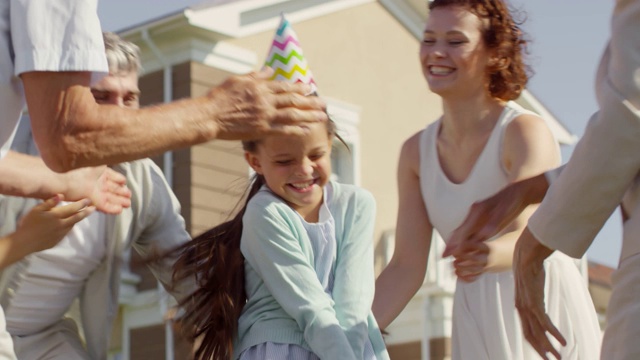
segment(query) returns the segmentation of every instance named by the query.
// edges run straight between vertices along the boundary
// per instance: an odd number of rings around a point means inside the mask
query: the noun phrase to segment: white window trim
[[[226,71],[235,74],[245,74],[253,71],[258,61],[257,55],[252,51],[221,41],[215,41],[200,39],[188,38],[186,41],[184,38],[168,40],[159,37],[153,39],[159,50],[166,58],[167,65],[171,66],[183,63],[189,61],[198,62],[214,68]],[[143,65],[144,73],[151,73],[163,69],[165,65],[146,47],[141,47],[141,58]]]
[[[351,166],[347,175],[348,182],[360,186],[361,182],[361,158],[360,153],[361,149],[360,140],[360,134],[358,127],[360,120],[360,116],[361,110],[358,106],[327,97],[323,97],[327,104],[327,111],[336,124],[339,134],[348,145],[350,149],[350,160]],[[340,169],[342,173],[346,169]]]
[[[424,23],[424,19],[418,14],[415,11],[409,4],[402,0],[380,0],[380,3],[394,16],[398,19],[400,23],[404,25],[411,34],[418,39],[422,38]],[[427,5],[427,1],[425,1],[425,8]]]

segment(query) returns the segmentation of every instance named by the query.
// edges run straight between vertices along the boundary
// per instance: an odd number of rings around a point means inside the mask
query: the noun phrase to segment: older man
[[[7,328],[13,340],[15,353],[18,359],[106,359],[111,325],[118,308],[118,293],[124,252],[133,247],[142,257],[170,250],[190,239],[176,199],[158,167],[149,158],[117,165],[113,168],[125,175],[131,192],[131,206],[117,216],[95,213],[76,225],[68,235],[54,248],[32,254],[6,270],[0,296],[0,303],[5,310]],[[138,71],[140,66],[137,45],[121,40],[116,34],[106,33],[104,39],[110,73],[91,88],[96,102],[134,109],[139,107]],[[0,205],[4,218],[15,218],[31,200],[19,198],[6,198]],[[76,297],[80,298],[81,316],[86,347],[73,320],[63,317]],[[168,260],[152,264],[151,270],[161,283],[169,288],[172,261]],[[186,283],[170,290],[178,298],[193,290],[193,283]],[[26,142],[30,141],[28,128],[19,140]],[[12,224],[0,228],[1,233],[12,231]]]

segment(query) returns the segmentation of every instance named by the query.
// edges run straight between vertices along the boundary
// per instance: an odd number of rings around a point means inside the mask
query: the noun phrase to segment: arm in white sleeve
[[[585,134],[578,144],[566,168],[550,188],[542,204],[529,221],[529,229],[539,241],[550,248],[559,250],[573,257],[582,257],[599,231],[619,203],[640,169],[640,62],[640,42],[636,41],[640,30],[640,1],[618,0],[614,11],[612,26],[612,37],[599,66],[596,87],[600,110],[591,120]]]

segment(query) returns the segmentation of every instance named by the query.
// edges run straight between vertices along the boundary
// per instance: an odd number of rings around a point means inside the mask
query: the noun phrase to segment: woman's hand
[[[461,280],[467,282],[472,282],[476,280],[478,276],[484,272],[489,262],[490,247],[485,242],[464,242],[458,247],[453,264],[457,277]]]

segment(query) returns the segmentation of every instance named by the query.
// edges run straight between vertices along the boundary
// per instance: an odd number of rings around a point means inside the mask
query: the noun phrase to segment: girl
[[[198,282],[198,290],[180,304],[184,307],[183,322],[191,339],[201,341],[196,353],[198,359],[291,359],[389,359],[381,335],[371,311],[374,289],[372,236],[375,214],[375,204],[371,194],[359,188],[330,181],[332,139],[335,133],[334,123],[310,124],[302,136],[272,135],[258,141],[243,142],[246,160],[256,173],[245,204],[235,218],[212,229],[185,245],[174,269],[176,281],[195,276]]]
[[[390,263],[377,280],[373,309],[380,326],[384,328],[397,316],[423,283],[432,233],[435,228],[445,240],[462,221],[473,203],[493,194],[508,184],[557,166],[560,159],[558,145],[543,119],[512,102],[525,87],[527,76],[522,58],[525,40],[502,0],[433,0],[429,5],[430,10],[420,51],[423,74],[431,90],[442,97],[443,114],[440,119],[407,140],[403,146],[398,169],[399,193],[400,198],[395,251]],[[528,210],[488,243],[474,244],[458,254],[453,264],[459,279],[454,295],[452,341],[452,359],[504,360],[539,359],[539,355],[525,341],[514,304],[514,286],[511,268],[514,244],[533,209]],[[557,253],[546,263],[547,283],[550,287],[546,301],[549,313],[570,342],[562,351],[562,359],[597,359],[600,331],[594,308],[581,276],[572,259]]]

